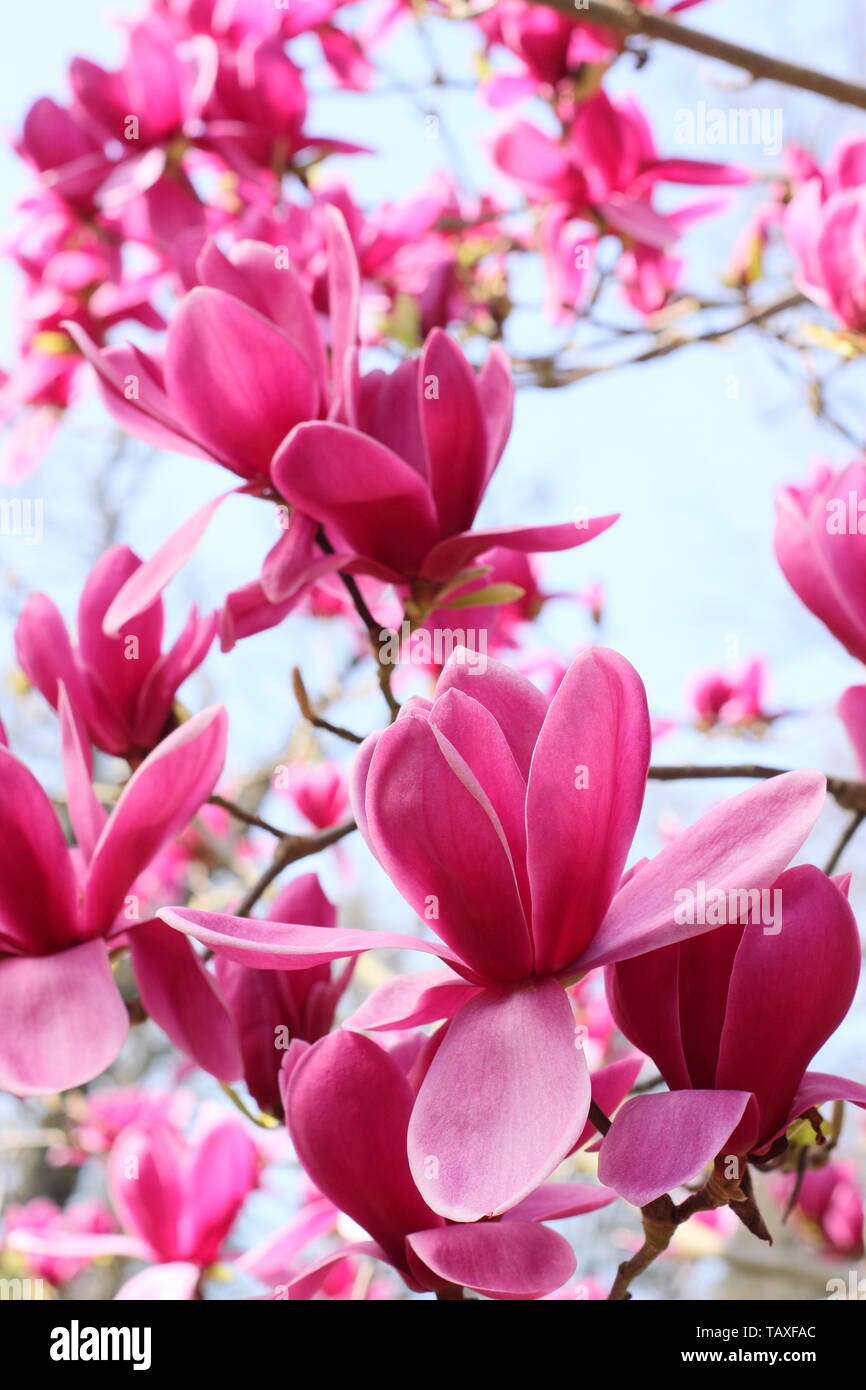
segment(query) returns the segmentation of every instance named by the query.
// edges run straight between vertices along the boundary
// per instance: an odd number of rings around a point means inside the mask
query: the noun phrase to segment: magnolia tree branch
[[[530,0],[555,9],[573,19],[582,19],[627,36],[639,36],[658,40],[731,65],[745,71],[755,80],[764,79],[817,94],[866,111],[866,86],[830,75],[697,30],[670,17],[656,14],[626,0],[548,0]]]
[[[790,770],[756,764],[714,765],[651,766],[648,771],[648,779],[658,781],[733,779],[749,780],[768,779],[783,775]],[[866,814],[866,781],[826,776],[827,791],[842,808]],[[850,829],[849,839],[856,826]]]
[[[661,358],[681,349],[702,343],[721,342],[743,329],[761,326],[776,316],[804,302],[804,295],[795,291],[790,291],[765,304],[750,307],[733,323],[692,333],[684,333],[668,326],[659,332],[654,343],[637,354],[611,362],[572,367],[558,366],[554,357],[514,359],[515,372],[530,375],[534,384],[547,389],[558,388],[599,374]],[[695,313],[711,306],[698,305]]]
[[[271,863],[245,895],[236,911],[237,916],[247,916],[266,890],[278,875],[288,866],[333,845],[355,830],[356,824],[353,820],[311,835],[286,834],[282,837],[275,850]]]

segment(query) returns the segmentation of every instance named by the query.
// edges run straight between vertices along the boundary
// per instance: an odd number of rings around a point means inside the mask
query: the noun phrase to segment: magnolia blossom
[[[201,712],[170,735],[145,759],[125,787],[109,816],[95,799],[73,719],[60,697],[69,812],[78,845],[71,853],[51,803],[34,776],[4,747],[0,747],[0,779],[3,784],[0,891],[0,1086],[19,1095],[39,1095],[81,1084],[100,1074],[118,1054],[128,1031],[128,1015],[111,970],[109,950],[129,943],[140,995],[149,1013],[179,1045],[220,1076],[232,1080],[241,1070],[225,1007],[194,951],[177,949],[178,937],[158,922],[140,922],[134,883],[163,845],[176,836],[212,791],[224,761],[227,720],[219,706]]]
[[[866,464],[855,462],[835,473],[827,464],[817,464],[808,485],[784,487],[776,494],[775,554],[786,578],[799,597],[853,656],[866,661],[866,587]]]
[[[109,1193],[122,1230],[115,1234],[87,1234],[55,1229],[44,1232],[19,1227],[11,1231],[6,1244],[32,1258],[91,1259],[113,1254],[148,1262],[148,1267],[128,1280],[114,1297],[121,1300],[181,1300],[198,1298],[201,1279],[219,1259],[242,1205],[257,1185],[259,1167],[256,1146],[241,1122],[230,1118],[219,1121],[191,1139],[169,1125],[125,1128],[117,1137],[108,1160]]]
[[[398,1060],[376,1041],[350,1032],[336,1032],[288,1063],[285,1090],[287,1121],[298,1156],[315,1184],[373,1238],[335,1251],[289,1282],[289,1299],[310,1298],[331,1268],[348,1253],[370,1255],[393,1266],[411,1289],[443,1291],[455,1285],[476,1289],[492,1298],[535,1299],[562,1286],[574,1272],[574,1254],[566,1241],[540,1223],[598,1209],[611,1201],[614,1194],[598,1186],[568,1182],[543,1184],[498,1222],[449,1224],[427,1204],[414,1182],[405,1151],[413,1107],[413,1087]]]
[[[270,924],[189,909],[165,909],[162,919],[232,959],[270,969],[301,968],[376,948],[408,947],[437,955],[446,968],[398,978],[374,991],[351,1021],[355,1029],[395,1029],[448,1019],[417,1097],[408,1131],[409,1169],[430,1208],[451,1220],[470,1221],[508,1211],[545,1179],[582,1135],[589,1107],[591,1082],[564,986],[594,967],[640,955],[710,929],[675,912],[675,889],[699,878],[715,888],[769,888],[803,841],[824,803],[824,778],[801,771],[765,783],[716,808],[623,882],[623,872],[643,800],[651,743],[644,687],[632,667],[613,651],[590,650],[577,657],[550,704],[530,682],[493,660],[480,672],[464,652],[455,653],[440,678],[433,701],[410,700],[394,724],[365,742],[354,768],[353,804],[361,833],[397,887],[437,936],[436,942],[391,933]]]
[[[823,170],[806,157],[801,158],[801,180],[785,212],[782,224],[787,243],[796,261],[798,286],[818,305],[831,311],[844,327],[860,332],[866,330],[866,269],[863,257],[863,244],[866,233],[866,138],[853,134],[839,142]]]
[[[860,945],[856,922],[846,898],[848,880],[834,881],[813,866],[802,865],[782,873],[776,886],[785,917],[770,930],[754,908],[713,932],[607,969],[608,998],[619,1027],[634,1044],[653,1058],[670,1089],[668,1093],[635,1097],[621,1108],[602,1144],[599,1169],[602,1180],[639,1206],[692,1178],[718,1155],[734,1163],[739,1174],[747,1157],[761,1165],[787,1149],[786,1130],[801,1117],[809,1118],[823,1101],[844,1099],[866,1107],[866,1086],[832,1075],[806,1070],[813,1056],[840,1024],[851,1006],[859,975]],[[644,869],[639,867],[632,882],[638,886]]]
[[[73,646],[60,613],[49,597],[37,593],[29,596],[15,630],[16,653],[26,675],[56,710],[59,704],[61,687],[65,691],[88,752],[90,743],[104,751],[137,762],[177,723],[173,708],[176,691],[204,659],[216,632],[216,615],[202,619],[193,605],[184,628],[171,648],[162,652],[163,604],[159,598],[109,638],[103,631],[104,616],[121,586],[140,569],[141,560],[126,546],[116,546],[105,552],[91,572],[83,588],[78,608],[78,646]]]

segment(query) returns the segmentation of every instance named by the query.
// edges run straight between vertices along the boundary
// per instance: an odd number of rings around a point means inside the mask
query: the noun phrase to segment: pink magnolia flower
[[[200,116],[216,77],[217,50],[213,42],[201,36],[193,42],[179,45],[175,31],[161,16],[153,12],[129,26],[125,58],[120,68],[112,72],[85,58],[77,57],[70,63],[69,76],[77,104],[104,138],[119,143],[129,156],[140,159],[141,152],[161,145],[164,161],[156,172],[161,173],[172,140],[182,135],[190,122]]]
[[[90,124],[84,111],[76,107],[63,107],[51,98],[42,97],[36,100],[26,114],[20,136],[15,140],[15,148],[20,157],[39,174],[41,182],[71,207],[88,214],[92,212],[94,195],[110,171],[111,166],[103,149],[104,142]]]
[[[785,212],[782,224],[787,243],[795,259],[798,287],[817,304],[835,314],[844,326],[858,332],[866,331],[866,268],[862,251],[866,234],[866,139],[857,134],[840,140],[823,170],[805,167],[805,180],[795,192]]]
[[[700,727],[706,729],[722,724],[734,727],[767,724],[774,717],[766,711],[767,666],[762,658],[754,658],[745,665],[741,671],[727,674],[714,668],[696,672],[688,681],[687,698],[696,716]]]
[[[677,278],[680,264],[670,257],[670,247],[693,220],[719,209],[720,203],[690,205],[662,215],[652,204],[653,191],[660,182],[719,185],[743,183],[750,176],[738,166],[683,158],[659,159],[647,120],[634,99],[627,97],[615,103],[601,90],[579,105],[560,142],[526,120],[519,120],[496,137],[492,154],[499,169],[512,179],[533,204],[541,204],[547,209],[541,222],[541,246],[564,296],[558,309],[573,309],[591,264],[591,249],[599,235],[609,232],[623,239],[624,255],[620,270],[631,301],[644,313],[660,309]],[[574,252],[584,244],[588,253],[579,259]]]
[[[271,457],[294,425],[332,413],[341,394],[346,354],[355,343],[357,315],[357,268],[344,224],[335,211],[328,221],[331,277],[330,357],[314,308],[293,267],[280,263],[280,252],[262,243],[238,242],[226,256],[210,241],[197,261],[199,284],[184,297],[170,325],[162,362],[131,345],[100,350],[73,326],[69,328],[97,371],[105,404],[120,426],[159,447],[214,460],[244,479],[243,491],[274,497],[270,474]],[[213,500],[187,521],[121,590],[106,616],[106,630],[115,631],[157,596],[194,550],[225,494]],[[302,532],[303,555],[312,570],[312,536]],[[298,538],[290,526],[291,546],[298,548]]]
[[[806,1070],[810,1060],[845,1017],[853,999],[859,974],[860,946],[856,923],[842,887],[813,866],[804,865],[785,871],[773,886],[773,927],[767,928],[763,907],[726,906],[726,915],[735,917],[716,931],[610,967],[606,977],[611,1009],[627,1038],[654,1060],[670,1089],[668,1093],[635,1097],[622,1107],[602,1145],[599,1170],[601,1179],[638,1206],[691,1179],[718,1156],[767,1162],[787,1149],[786,1129],[827,1100],[845,1099],[866,1107],[866,1087],[841,1077]],[[639,867],[632,882],[638,886],[644,870]],[[706,916],[713,915],[708,896]]]
[[[864,1204],[855,1164],[847,1161],[835,1161],[815,1169],[808,1169],[799,1181],[796,1174],[778,1176],[772,1184],[772,1190],[780,1205],[786,1209],[796,1188],[797,1194],[794,1210],[796,1223],[805,1234],[823,1245],[826,1254],[847,1258],[860,1259],[864,1253]]]
[[[413,1291],[444,1290],[455,1284],[472,1288],[490,1297],[517,1300],[535,1299],[563,1285],[574,1272],[574,1254],[566,1241],[540,1223],[597,1209],[611,1202],[613,1194],[595,1185],[553,1182],[537,1188],[501,1221],[450,1225],[428,1205],[414,1183],[406,1154],[407,1133],[413,1112],[413,1089],[398,1061],[376,1041],[340,1029],[313,1046],[290,1067],[284,1091],[287,1122],[298,1157],[316,1186],[370,1235],[371,1240],[337,1249],[289,1283],[289,1299],[310,1298],[334,1263],[349,1253],[368,1254],[393,1266]]]
[[[61,714],[69,813],[78,844],[71,852],[51,803],[34,776],[4,747],[0,748],[0,776],[4,787],[0,848],[0,1086],[18,1095],[39,1095],[82,1084],[101,1073],[119,1053],[128,1029],[128,1013],[112,974],[109,951],[128,940],[141,998],[148,1012],[178,1044],[228,1080],[241,1072],[224,1005],[194,952],[177,950],[178,937],[158,922],[139,922],[133,884],[162,846],[181,830],[212,791],[224,761],[227,719],[218,706],[197,714],[158,745],[128,781],[110,815],[96,802],[72,717],[62,700]]]
[[[594,648],[577,657],[550,704],[531,683],[492,659],[481,668],[464,652],[455,653],[439,679],[434,699],[408,701],[393,726],[367,740],[356,759],[353,798],[359,829],[398,889],[436,934],[436,942],[390,933],[268,924],[188,909],[163,909],[163,919],[228,956],[267,969],[298,968],[375,948],[411,948],[437,955],[447,968],[399,978],[374,992],[350,1022],[357,1029],[395,1029],[448,1018],[416,1100],[408,1134],[410,1171],[431,1208],[454,1220],[474,1220],[510,1209],[548,1175],[582,1135],[591,1086],[569,999],[563,988],[596,966],[636,956],[710,928],[676,920],[674,890],[698,876],[713,886],[769,888],[802,842],[823,805],[825,783],[819,773],[798,772],[764,783],[717,807],[623,883],[622,875],[643,800],[651,744],[644,689],[634,669],[616,653]],[[431,1176],[429,1156],[436,1156],[438,1176]]]
[[[333,979],[330,964],[315,965],[300,971],[261,971],[225,958],[216,959],[216,976],[236,1027],[247,1087],[262,1110],[282,1119],[282,1105],[278,1081],[281,1061],[294,1038],[311,1043],[330,1032],[338,1003],[349,982],[353,965],[352,961]],[[270,907],[269,917],[275,921],[302,922],[322,928],[335,927],[336,911],[323,892],[315,874],[305,874],[289,882]]]
[[[495,546],[522,552],[567,549],[591,539],[613,523],[613,516],[554,525],[471,530],[475,515],[505,446],[511,426],[513,390],[507,357],[495,345],[477,376],[454,341],[438,328],[430,334],[420,359],[405,360],[392,374],[376,371],[357,378],[345,401],[346,423],[314,422],[296,427],[274,457],[272,475],[280,494],[305,516],[324,527],[344,569],[348,566],[412,589],[414,597],[429,609],[440,589],[483,552]],[[288,562],[274,555],[274,600],[282,597],[276,571],[282,566],[297,584],[291,531],[280,544]]]
[[[162,652],[163,604],[159,598],[109,638],[103,631],[104,616],[120,588],[138,571],[142,561],[126,546],[114,546],[95,565],[84,586],[78,608],[78,646],[73,646],[59,611],[44,593],[28,597],[15,630],[16,654],[24,672],[56,711],[64,687],[83,738],[108,754],[124,757],[134,765],[176,725],[173,703],[178,689],[202,662],[215,636],[217,617],[200,618],[195,604],[180,635],[167,651]]]
[[[115,1230],[115,1222],[110,1212],[102,1203],[92,1200],[77,1200],[62,1208],[49,1198],[37,1197],[22,1205],[13,1204],[6,1209],[4,1221],[7,1248],[16,1248],[9,1238],[12,1232],[30,1233],[49,1236],[54,1232],[85,1233],[107,1233]],[[61,1287],[69,1283],[91,1263],[91,1256],[68,1257],[31,1253],[27,1257],[27,1265],[35,1276],[43,1278],[56,1287]]]
[[[835,473],[827,464],[816,465],[811,481],[803,487],[789,486],[778,491],[776,502],[775,552],[783,573],[798,596],[855,658],[866,660],[866,465],[858,461]]]
[[[92,1090],[85,1094],[74,1093],[67,1098],[66,1112],[73,1123],[73,1145],[54,1148],[49,1151],[50,1161],[58,1166],[82,1164],[90,1156],[109,1152],[120,1131],[132,1125],[139,1129],[168,1124],[181,1128],[191,1117],[194,1100],[191,1092],[180,1089],[166,1092],[144,1089],[136,1086],[124,1087],[111,1086]]]
[[[837,712],[843,723],[855,756],[860,777],[866,780],[866,686],[851,686],[843,693],[837,705]]]
[[[339,824],[348,811],[349,800],[344,771],[338,764],[328,760],[313,762],[300,760],[278,769],[274,779],[274,789],[289,799],[308,824],[318,830],[323,830]]]
[[[243,1204],[258,1182],[258,1157],[255,1144],[240,1121],[226,1118],[192,1141],[169,1125],[144,1129],[130,1126],[118,1136],[107,1162],[110,1200],[122,1226],[122,1233],[83,1235],[55,1231],[48,1235],[19,1231],[10,1234],[9,1246],[28,1254],[88,1258],[116,1254],[149,1262],[153,1266],[127,1280],[115,1297],[122,1300],[185,1300],[198,1298],[201,1278],[218,1259]]]

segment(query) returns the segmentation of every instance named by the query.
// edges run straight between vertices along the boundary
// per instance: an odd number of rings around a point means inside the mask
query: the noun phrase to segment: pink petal
[[[837,705],[837,712],[844,725],[855,754],[860,778],[866,777],[866,686],[851,686],[843,693]]]
[[[227,717],[223,707],[214,706],[195,715],[156,746],[127,783],[101,835],[90,864],[85,895],[85,918],[94,928],[109,929],[133,883],[163,846],[181,832],[212,792],[223,767],[227,734]]]
[[[457,647],[449,658],[437,682],[436,699],[455,688],[480,703],[491,713],[508,742],[518,767],[526,780],[529,773],[531,758],[548,706],[544,696],[533,683],[504,663],[488,657],[481,663],[463,647]]]
[[[617,1194],[614,1190],[597,1184],[576,1182],[551,1182],[541,1184],[527,1197],[503,1215],[502,1220],[550,1221],[581,1215],[601,1209],[616,1200]]]
[[[590,541],[603,532],[618,519],[618,513],[610,516],[582,520],[580,524],[568,523],[530,527],[513,526],[474,531],[448,538],[435,545],[426,556],[422,569],[423,577],[444,582],[451,578],[483,552],[496,546],[528,553],[570,549]]]
[[[45,793],[35,777],[4,747],[0,747],[0,941],[0,950],[28,953],[70,944],[77,936],[76,908],[77,894],[72,865],[61,826]]]
[[[176,930],[187,933],[232,961],[262,969],[297,970],[360,954],[370,949],[408,949],[433,954],[457,968],[462,964],[445,946],[397,933],[320,927],[272,922],[182,908],[164,908],[156,915]]]
[[[446,968],[395,977],[377,987],[345,1022],[344,1027],[357,1031],[373,1031],[415,1027],[449,1018],[479,992]]]
[[[0,960],[0,1087],[20,1096],[43,1095],[81,1085],[99,1075],[114,1061],[128,1032],[128,1016],[111,971],[104,942],[91,941],[54,954],[31,957],[13,956]]]
[[[441,535],[461,533],[471,526],[485,486],[488,449],[485,423],[482,417],[474,372],[454,340],[437,327],[427,339],[418,378],[421,426],[426,450],[429,483],[434,498]],[[427,390],[430,382],[435,382],[435,392]]]
[[[619,884],[641,810],[651,746],[649,717],[643,685],[634,668],[616,653],[596,648],[577,656],[550,704],[533,756],[528,786],[526,810],[536,969],[540,973],[554,973],[575,961],[591,942]],[[557,824],[556,836],[550,834],[551,820]]]
[[[706,925],[674,922],[675,892],[700,880],[727,893],[730,889],[769,888],[805,840],[824,804],[826,781],[820,773],[803,770],[784,774],[743,792],[711,810],[638,871],[617,894],[594,941],[580,963],[584,969],[635,956],[710,929]]]
[[[95,797],[91,783],[89,747],[85,753],[65,688],[61,682],[58,687],[58,712],[60,717],[62,757],[68,800],[68,813],[77,844],[86,861],[90,859],[107,820],[107,813]]]
[[[644,1064],[644,1058],[636,1054],[609,1064],[594,1071],[591,1076],[591,1098],[606,1116],[611,1117],[629,1094]],[[582,1147],[597,1133],[596,1126],[589,1119],[575,1146],[576,1150]]]
[[[403,1266],[403,1238],[411,1232],[438,1224],[413,1183],[406,1154],[406,1133],[413,1102],[411,1087],[394,1059],[375,1042],[356,1033],[338,1030],[314,1045],[296,1065],[288,1091],[287,1124],[300,1161],[316,1186],[373,1237],[399,1266]]]
[[[194,552],[217,509],[233,493],[227,492],[213,499],[186,521],[150,559],[142,563],[117,594],[109,607],[104,619],[104,630],[110,636],[115,636],[133,618],[151,605]]]
[[[626,1103],[617,1115],[601,1146],[598,1171],[600,1180],[638,1208],[698,1176],[721,1152],[753,1099],[748,1091],[684,1090],[636,1097]]]
[[[410,1166],[417,1185],[433,1209],[454,1221],[472,1221],[504,1212],[528,1195],[559,1163],[582,1131],[589,1104],[590,1086],[583,1052],[575,1046],[575,1024],[568,998],[556,981],[542,980],[506,992],[486,990],[466,1005],[453,1019],[420,1088],[409,1129]]]
[[[158,1264],[139,1272],[123,1283],[114,1296],[114,1301],[187,1301],[194,1300],[202,1272],[198,1265],[181,1260],[168,1263]]]
[[[487,795],[458,751],[428,719],[409,713],[398,720],[377,740],[365,786],[366,828],[372,850],[402,895],[474,972],[489,980],[521,980],[532,972],[531,944],[507,836]]]
[[[177,1047],[205,1070],[225,1082],[237,1081],[244,1073],[234,1025],[216,982],[194,950],[189,940],[158,921],[138,925],[129,935],[133,967],[141,1001],[147,1013],[163,1030]]]
[[[491,1298],[518,1301],[535,1299],[559,1287],[572,1276],[576,1263],[573,1250],[564,1238],[542,1226],[529,1222],[513,1221],[499,1224],[457,1225],[418,1232],[407,1239],[412,1271],[421,1283],[427,1270],[434,1276],[433,1286],[453,1284],[473,1289]]]
[[[290,340],[262,315],[220,290],[197,287],[184,298],[172,322],[167,339],[165,362],[166,389],[197,438],[243,477],[268,477],[271,457],[289,431],[299,422],[316,418],[319,406],[318,385],[306,360]]]
[[[859,976],[861,952],[856,920],[845,896],[835,884],[813,865],[802,865],[783,873],[774,888],[781,894],[780,932],[768,934],[759,922],[750,922],[743,930],[732,970],[715,1080],[717,1086],[754,1090],[761,1110],[762,1139],[785,1123],[791,1102],[811,1058],[842,1022],[853,1000]]]
[[[301,511],[326,526],[334,546],[379,561],[401,573],[417,573],[422,557],[436,539],[437,528],[430,491],[418,473],[398,455],[369,437],[338,423],[313,422],[296,428],[273,458],[272,477],[281,495]]]

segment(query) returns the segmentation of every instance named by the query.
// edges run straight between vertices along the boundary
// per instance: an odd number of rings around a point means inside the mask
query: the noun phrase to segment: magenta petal
[[[450,970],[440,969],[399,976],[382,984],[369,995],[356,1012],[345,1021],[344,1027],[357,1031],[369,1031],[416,1027],[451,1017],[478,992]]]
[[[224,708],[215,705],[192,717],[156,746],[128,781],[102,832],[89,867],[85,896],[85,920],[96,929],[108,930],[137,877],[164,845],[181,832],[212,792],[223,767],[227,733],[227,717]]]
[[[597,518],[586,519],[577,524],[570,522],[530,527],[511,526],[466,532],[443,540],[434,546],[425,557],[421,572],[423,576],[432,580],[445,581],[450,579],[484,551],[498,546],[524,553],[555,551],[574,548],[593,539],[611,526],[619,518],[616,514]]]
[[[618,886],[642,807],[650,752],[650,728],[645,689],[636,671],[624,658],[603,648],[592,648],[576,657],[552,701],[536,744],[529,777],[526,806],[529,869],[537,972],[555,973],[580,957],[600,924]],[[552,819],[557,825],[556,836],[549,833]]]
[[[43,789],[33,774],[4,747],[0,747],[0,919],[0,951],[20,951],[28,953],[68,944],[76,938],[76,888],[71,860],[61,826]]]
[[[288,1088],[287,1123],[298,1157],[312,1181],[333,1203],[364,1228],[398,1265],[402,1264],[404,1236],[414,1231],[436,1225],[436,1219],[413,1184],[406,1155],[406,1131],[413,1102],[412,1090],[396,1061],[379,1044],[359,1034],[338,1030],[311,1047],[296,1065]]]
[[[198,1265],[183,1260],[154,1265],[141,1271],[124,1282],[114,1296],[114,1301],[189,1301],[195,1298],[202,1271]]]
[[[36,957],[8,957],[0,961],[0,1087],[20,1096],[46,1094],[80,1085],[96,1077],[112,1063],[120,1050],[128,1030],[128,1015],[111,972],[106,947],[102,941],[91,941],[62,952]]]
[[[617,893],[595,939],[580,961],[581,970],[626,959],[711,929],[711,925],[678,923],[674,919],[677,892],[703,881],[707,891],[770,887],[802,844],[817,819],[825,799],[826,780],[819,772],[793,771],[760,784],[716,806],[677,837],[665,850],[642,866]]]
[[[848,687],[837,703],[837,712],[845,727],[856,758],[860,777],[866,776],[866,685]]]
[[[86,861],[90,859],[107,819],[107,813],[95,797],[92,786],[89,752],[83,746],[64,685],[60,682],[58,686],[58,711],[60,718],[62,758],[68,801],[68,811],[76,842]]]
[[[380,562],[402,573],[416,573],[420,561],[438,535],[430,489],[417,472],[396,453],[369,437],[338,423],[313,422],[297,426],[274,456],[272,471],[274,483],[283,497],[302,512],[325,525],[334,546]]]
[[[866,1085],[836,1075],[807,1071],[803,1078],[792,1103],[786,1126],[802,1115],[810,1108],[831,1101],[839,1100],[851,1102],[862,1108],[866,1108]]]
[[[761,1139],[785,1124],[790,1105],[810,1060],[843,1020],[853,1001],[859,975],[861,951],[856,920],[842,890],[813,865],[800,865],[782,874],[773,888],[780,896],[781,916],[768,932],[757,920],[746,924],[733,962],[714,1084],[754,1091],[761,1109]]]
[[[197,439],[203,441],[216,457],[246,477],[268,477],[271,456],[294,425],[318,416],[318,384],[304,356],[272,322],[230,295],[216,289],[196,287],[183,299],[166,337],[165,386]]]
[[[524,779],[528,777],[532,753],[548,707],[545,697],[532,682],[504,663],[489,657],[481,663],[463,647],[457,647],[449,658],[437,682],[436,691],[437,700],[449,690],[456,689],[482,704],[493,716],[505,736]]]
[[[151,558],[141,564],[122,587],[110,605],[104,619],[104,632],[113,637],[133,618],[151,605],[194,552],[217,509],[232,492],[220,495],[208,503],[187,520]]]
[[[181,908],[164,908],[156,915],[175,929],[186,933],[233,961],[256,968],[283,970],[304,969],[362,953],[375,948],[417,950],[436,955],[456,967],[462,963],[443,945],[396,933],[321,927],[273,922]]]
[[[460,533],[470,527],[485,487],[488,447],[484,421],[482,417],[474,372],[455,341],[437,327],[427,338],[418,379],[421,425],[427,459],[427,474],[437,512],[440,534],[445,535]],[[431,379],[436,381],[436,393],[429,393],[426,386]]]
[[[441,1284],[451,1284],[473,1289],[491,1298],[519,1301],[536,1299],[559,1287],[571,1277],[576,1265],[574,1253],[568,1242],[556,1233],[531,1222],[513,1222],[450,1226],[417,1232],[407,1238],[411,1268],[417,1279],[430,1287],[429,1270]]]
[[[409,1155],[414,1180],[432,1208],[455,1221],[471,1221],[502,1213],[520,1201],[553,1171],[581,1133],[588,1109],[591,1091],[584,1055],[576,1044],[574,1017],[566,994],[554,980],[542,980],[508,991],[486,990],[463,1007],[452,1021],[421,1085],[409,1129]]]
[[[591,1099],[607,1117],[611,1117],[629,1094],[643,1066],[645,1060],[639,1053],[609,1064],[596,1070],[591,1076]],[[580,1148],[585,1144],[597,1133],[596,1126],[589,1119],[574,1148]]]
[[[601,1146],[598,1171],[600,1180],[634,1205],[641,1206],[698,1176],[722,1151],[754,1097],[747,1091],[685,1090],[636,1097],[626,1103],[617,1115]]]
[[[503,1215],[502,1220],[550,1221],[585,1214],[601,1209],[616,1200],[618,1193],[599,1184],[574,1182],[551,1182],[541,1184],[527,1197]]]
[[[279,1286],[274,1297],[284,1297],[290,1301],[304,1301],[312,1299],[322,1286],[331,1270],[343,1260],[356,1255],[381,1260],[386,1263],[393,1264],[384,1250],[374,1242],[370,1241],[350,1243],[326,1255],[304,1270],[285,1285]]]
[[[147,1013],[163,1030],[176,1046],[205,1070],[225,1082],[235,1081],[244,1074],[234,1025],[215,981],[195,952],[189,940],[159,921],[138,925],[129,935],[133,966],[140,997]]]
[[[326,205],[326,233],[328,252],[328,299],[331,323],[333,384],[335,398],[342,393],[347,359],[357,340],[360,296],[360,281],[356,255],[346,222],[340,211],[332,205]]]

